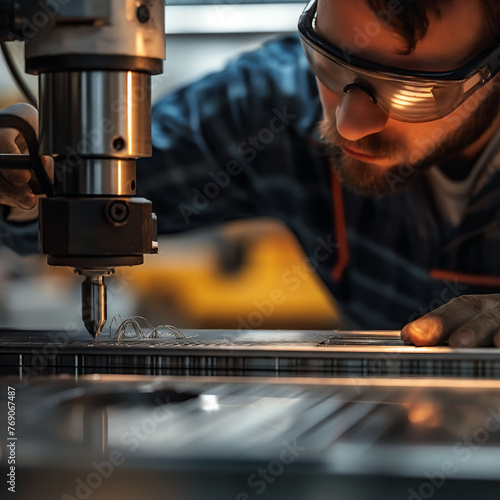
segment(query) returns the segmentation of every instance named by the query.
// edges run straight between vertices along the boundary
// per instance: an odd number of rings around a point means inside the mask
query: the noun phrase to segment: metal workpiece
[[[55,193],[60,196],[114,196],[128,197],[136,195],[136,160],[128,160],[95,158],[82,160],[68,158],[56,160],[54,167],[54,185]]]
[[[284,377],[347,377],[355,384],[365,379],[399,377],[444,377],[490,379],[500,379],[500,349],[454,349],[446,346],[422,348],[402,344],[399,332],[296,331],[291,330],[269,331],[199,330],[183,329],[186,338],[177,338],[170,329],[160,329],[156,338],[139,338],[128,335],[119,340],[105,328],[98,342],[90,342],[86,332],[44,332],[0,331],[0,366],[13,375],[23,368],[50,374],[67,373],[71,374],[102,373],[162,375]],[[49,358],[38,355],[48,347],[54,355]]]
[[[162,61],[165,57],[164,0],[149,0],[145,1],[131,0],[65,0],[64,5],[60,5],[51,13],[47,13],[48,22],[37,28],[33,38],[37,43],[26,43],[26,71],[37,74],[49,71],[59,71],[63,68],[76,70],[93,69],[122,70],[134,70],[156,74],[162,73]],[[58,4],[64,2],[50,2]]]
[[[70,166],[88,157],[131,159],[152,156],[151,137],[151,77],[147,74],[130,71],[79,71],[71,72],[61,71],[41,74],[39,78],[40,112],[40,154],[60,156]]]
[[[156,377],[104,375],[92,375],[75,380],[70,377],[30,377],[27,369],[25,381],[8,381],[16,390],[16,428],[22,429],[16,466],[23,474],[15,492],[21,498],[33,498],[33,483],[39,498],[78,498],[80,491],[92,493],[92,499],[155,500],[165,497],[165,492],[174,492],[175,500],[328,499],[370,500],[376,498],[390,500],[435,498],[441,500],[472,498],[497,499],[500,480],[498,457],[500,453],[500,381],[411,379],[374,380],[275,378]],[[7,387],[0,394],[0,404],[7,408]],[[7,429],[7,411],[0,414],[0,425]],[[7,473],[6,460],[0,473]]]
[[[104,282],[104,276],[100,275],[87,276],[82,284],[81,292],[82,296],[82,318],[87,330],[94,339],[98,338],[107,319],[107,305],[106,286]]]

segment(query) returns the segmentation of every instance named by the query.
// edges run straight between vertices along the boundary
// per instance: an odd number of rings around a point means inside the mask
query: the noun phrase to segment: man
[[[466,347],[491,345],[500,329],[500,295],[492,293],[500,289],[500,196],[500,160],[494,153],[499,123],[500,88],[496,68],[500,55],[494,49],[500,23],[500,9],[494,0],[320,0],[309,5],[300,23],[304,46],[317,78],[311,72],[297,37],[288,37],[238,59],[220,73],[212,75],[163,99],[153,111],[153,158],[142,161],[138,169],[138,191],[153,201],[161,232],[170,233],[240,218],[271,216],[284,221],[296,235],[314,267],[348,316],[362,328],[401,328],[405,342],[431,346],[449,339],[451,345]],[[36,202],[26,189],[28,174],[4,173],[0,185],[0,204],[28,208]],[[23,251],[36,241],[36,224],[14,224],[15,210],[5,216],[1,226],[6,244]],[[0,135],[0,150],[15,152],[13,136]]]

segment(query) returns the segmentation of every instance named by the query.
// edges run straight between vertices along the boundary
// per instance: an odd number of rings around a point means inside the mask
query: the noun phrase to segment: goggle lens
[[[478,88],[483,85],[481,75],[463,81],[443,82],[419,81],[415,79],[405,81],[394,76],[363,70],[347,64],[323,53],[311,46],[309,42],[303,39],[302,44],[311,67],[318,79],[330,90],[335,93],[341,94],[347,86],[355,82],[357,86],[365,86],[367,92],[390,117],[397,120],[411,122],[423,122],[436,120],[445,117],[461,104]]]

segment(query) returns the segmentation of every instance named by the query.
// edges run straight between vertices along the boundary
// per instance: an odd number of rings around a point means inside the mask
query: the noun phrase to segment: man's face
[[[333,163],[344,184],[358,192],[373,196],[387,194],[406,186],[432,165],[438,163],[473,160],[487,143],[499,123],[500,85],[496,79],[474,94],[450,115],[436,121],[420,123],[406,123],[389,118],[363,91],[357,89],[341,95],[332,92],[318,81],[324,116],[320,129],[334,159]],[[470,61],[478,52],[477,33],[481,33],[482,16],[479,1],[443,3],[441,18],[428,12],[429,26],[426,36],[418,42],[416,48],[411,54],[405,55],[406,42],[387,22],[387,14],[377,17],[364,0],[319,0],[316,30],[322,37],[339,47],[354,47],[356,56],[381,64],[411,70],[443,71],[455,69]]]

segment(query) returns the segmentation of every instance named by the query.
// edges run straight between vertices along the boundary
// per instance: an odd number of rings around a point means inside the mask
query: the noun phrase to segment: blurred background
[[[182,328],[277,329],[329,329],[337,326],[339,320],[335,305],[321,282],[303,263],[305,256],[292,234],[277,221],[267,219],[234,223],[204,231],[160,239],[160,255],[147,257],[144,266],[118,269],[116,275],[108,280],[108,322],[104,330],[105,334],[112,317],[118,314],[124,319],[133,315],[142,315],[155,325],[168,323]],[[297,2],[230,0],[166,0],[167,57],[164,74],[153,79],[153,100],[209,73],[221,69],[230,60],[242,52],[252,50],[266,41],[295,31],[298,18],[304,6],[303,0]],[[69,269],[48,267],[44,256],[21,257],[0,246],[0,327],[53,329],[82,328],[80,308],[80,279]],[[16,88],[2,58],[0,62],[0,108],[25,100]],[[23,45],[13,42],[9,47],[19,65],[23,68]],[[303,278],[292,286],[285,279],[299,265]],[[36,78],[25,74],[30,86],[36,94]]]

